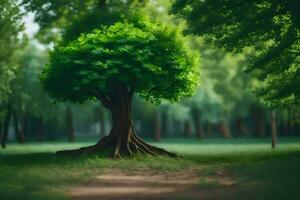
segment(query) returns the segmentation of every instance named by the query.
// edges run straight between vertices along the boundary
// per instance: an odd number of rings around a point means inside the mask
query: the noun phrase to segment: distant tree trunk
[[[288,109],[287,114],[287,118],[288,119],[284,120],[283,131],[284,135],[286,136],[290,134],[290,114],[288,113],[290,113]]]
[[[241,117],[237,117],[236,120],[236,125],[237,135],[240,136],[245,136],[248,132],[247,128],[245,126],[242,118]]]
[[[154,140],[158,142],[159,141],[161,140],[161,126],[160,113],[157,111],[156,110],[155,117],[155,133]]]
[[[260,108],[256,108],[254,112],[253,113],[253,120],[255,124],[255,128],[254,133],[256,137],[263,137],[265,134],[264,125],[264,121],[263,110]]]
[[[0,120],[0,142],[1,144],[3,143],[3,121],[2,120]],[[1,146],[2,146],[2,145]],[[3,147],[2,147],[3,148]]]
[[[7,107],[6,115],[4,120],[3,129],[3,134],[1,144],[2,148],[6,148],[6,144],[8,137],[8,130],[11,117],[11,114],[12,112],[10,104],[8,104]]]
[[[173,153],[167,151],[161,148],[150,145],[140,138],[136,134],[131,117],[131,102],[134,91],[130,90],[125,86],[120,83],[116,83],[115,85],[112,85],[113,89],[113,93],[110,94],[110,96],[104,95],[97,91],[93,91],[94,95],[100,100],[105,107],[111,111],[112,119],[112,128],[109,134],[103,138],[101,138],[97,144],[91,146],[85,147],[75,150],[60,151],[56,154],[68,154],[75,155],[85,153],[97,153],[103,150],[111,150],[112,156],[114,158],[119,158],[123,155],[133,155],[137,153],[145,154],[158,155],[165,155],[173,157],[177,157],[177,155]]]
[[[70,106],[67,106],[67,117],[66,121],[67,121],[68,140],[69,142],[73,142],[75,139],[75,135],[73,121],[73,114],[71,109]]]
[[[226,138],[226,139],[231,137],[231,134],[227,123],[223,120],[219,122],[219,130],[223,137]]]
[[[41,142],[42,140],[43,142],[44,136],[43,120],[42,119],[38,119],[37,122],[37,128],[36,133],[37,141]]]
[[[200,110],[198,110],[194,108],[192,111],[192,114],[195,126],[196,132],[196,134],[197,138],[202,139],[204,138],[204,132],[201,125],[201,115],[199,111]]]
[[[298,134],[299,136],[300,132],[300,116],[299,111],[295,111],[294,114],[294,130],[295,134]]]
[[[206,122],[205,125],[206,131],[204,132],[206,132],[208,137],[211,137],[212,135],[212,123],[210,122]]]
[[[25,137],[25,128],[26,124],[25,126],[26,120],[25,122],[25,118],[23,115],[23,118],[21,118],[19,133],[19,142],[20,144],[24,144],[26,142]]]
[[[18,144],[23,144],[25,143],[25,139],[24,132],[22,126],[23,126],[22,123],[20,123],[18,116],[15,110],[13,109],[12,111],[13,123],[15,131],[15,136],[16,140],[20,143]]]
[[[186,121],[185,119],[184,126],[184,137],[191,137],[192,135],[192,124],[190,120],[188,118]]]
[[[277,139],[277,133],[276,118],[276,112],[274,109],[271,113],[271,125],[272,141],[272,148],[274,149],[276,147]]]

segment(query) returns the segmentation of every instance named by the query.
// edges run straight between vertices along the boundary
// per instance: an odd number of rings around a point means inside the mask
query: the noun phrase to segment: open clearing
[[[173,151],[177,151],[183,155],[185,159],[173,159],[164,157],[140,156],[129,159],[112,160],[98,156],[83,156],[78,158],[58,157],[52,153],[57,150],[74,148],[90,144],[90,142],[74,143],[75,144],[59,143],[27,144],[23,146],[12,144],[5,150],[0,150],[0,199],[11,200],[64,200],[68,199],[81,200],[90,200],[99,199],[103,200],[154,199],[178,200],[183,199],[249,199],[261,199],[265,200],[284,199],[300,199],[300,138],[284,138],[279,140],[279,144],[276,150],[271,150],[269,140],[258,139],[254,140],[234,139],[224,141],[215,139],[201,141],[191,140],[167,140],[157,144]]]

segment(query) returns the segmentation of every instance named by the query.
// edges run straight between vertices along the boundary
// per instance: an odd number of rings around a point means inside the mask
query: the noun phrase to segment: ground
[[[265,200],[284,199],[300,199],[300,138],[280,138],[278,148],[274,150],[270,149],[270,139],[231,139],[227,140],[217,139],[210,139],[201,141],[177,139],[163,141],[155,144],[179,153],[185,157],[178,159],[148,156],[144,157],[137,156],[132,159],[111,160],[100,156],[82,156],[78,158],[58,157],[53,154],[56,150],[77,148],[88,145],[92,142],[86,142],[70,144],[64,143],[32,143],[21,146],[17,144],[12,144],[5,150],[0,150],[0,199],[11,200],[63,200],[67,199],[84,200],[105,199],[109,200],[124,199],[179,199],[199,199],[203,200],[210,199],[261,199]]]

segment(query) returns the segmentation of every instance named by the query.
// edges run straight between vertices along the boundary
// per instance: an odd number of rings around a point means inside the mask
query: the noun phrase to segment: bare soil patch
[[[235,183],[230,176],[223,173],[217,173],[212,176],[201,176],[201,171],[192,169],[176,172],[160,172],[148,170],[141,170],[128,173],[118,170],[112,170],[106,171],[100,175],[94,177],[93,179],[69,189],[69,194],[73,200],[154,200],[164,200],[183,199],[187,200],[200,199],[202,200],[207,199],[221,199],[226,196],[229,197],[236,190]]]

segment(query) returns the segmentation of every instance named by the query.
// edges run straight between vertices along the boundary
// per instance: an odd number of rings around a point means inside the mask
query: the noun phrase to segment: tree
[[[122,19],[114,22],[110,25],[101,25],[96,29],[82,34],[77,38],[69,42],[61,41],[50,54],[50,62],[43,71],[42,76],[44,87],[54,99],[58,101],[81,102],[95,98],[102,102],[103,106],[110,110],[112,115],[112,128],[110,134],[102,139],[95,145],[77,150],[65,151],[59,153],[67,153],[97,152],[104,149],[112,149],[113,157],[117,158],[124,154],[132,155],[139,152],[155,155],[160,154],[175,156],[174,154],[148,144],[136,135],[131,118],[131,100],[134,93],[138,93],[142,97],[149,101],[158,103],[162,99],[176,101],[185,96],[192,95],[194,89],[199,83],[199,60],[197,54],[189,51],[185,45],[185,40],[178,29],[160,22],[155,23],[145,16],[139,13],[125,15]]]
[[[287,105],[300,105],[300,88],[300,69],[299,65],[300,49],[300,16],[299,12],[300,6],[300,1],[296,0],[266,0],[262,1],[258,0],[249,1],[241,0],[232,0],[228,1],[214,0],[206,0],[202,1],[194,0],[176,0],[172,7],[171,12],[179,15],[186,19],[188,23],[187,31],[199,35],[204,36],[210,41],[219,46],[224,48],[228,51],[235,52],[240,52],[246,47],[250,46],[256,50],[256,55],[249,66],[247,71],[257,73],[259,78],[264,81],[259,94],[268,102],[274,106]]]
[[[23,24],[21,20],[22,19],[22,15],[16,2],[9,0],[1,1],[0,8],[0,14],[1,12],[0,21],[0,138],[2,147],[5,147],[6,137],[4,133],[5,132],[4,127],[5,123],[4,121],[5,115],[8,111],[8,105],[7,101],[11,92],[11,82],[15,77],[15,72],[17,68],[17,65],[14,61],[15,56],[19,46],[21,45],[20,34],[23,28]]]

